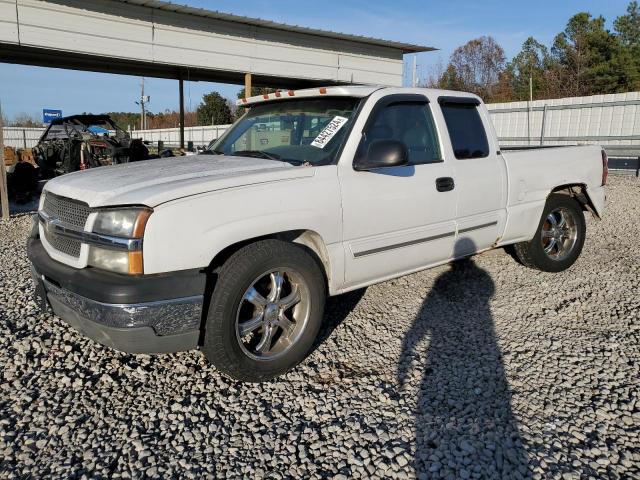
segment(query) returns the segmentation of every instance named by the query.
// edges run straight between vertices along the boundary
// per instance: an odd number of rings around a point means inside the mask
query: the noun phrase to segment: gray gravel
[[[444,267],[388,282],[330,301],[323,341],[299,369],[270,384],[242,385],[223,378],[195,352],[159,356],[129,355],[112,351],[78,335],[55,316],[39,314],[31,298],[32,289],[24,246],[30,218],[20,215],[0,224],[0,477],[185,478],[222,477],[272,478],[301,477],[368,478],[640,478],[640,356],[640,182],[628,176],[610,179],[608,208],[604,222],[588,221],[588,240],[582,257],[571,270],[558,274],[540,273],[520,266],[502,250],[481,255],[457,268]]]

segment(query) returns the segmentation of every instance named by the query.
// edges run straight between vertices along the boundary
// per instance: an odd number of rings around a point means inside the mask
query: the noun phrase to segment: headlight
[[[138,238],[142,237],[147,218],[151,212],[147,209],[133,208],[129,209],[120,209],[99,211],[94,223],[93,232],[109,235],[130,238]]]
[[[145,208],[125,208],[121,209],[105,210],[98,212],[93,228],[93,233],[126,239],[142,239],[147,221],[152,211]],[[90,247],[88,263],[95,267],[119,273],[130,274],[143,274],[143,256],[141,248],[134,250],[122,249],[115,247],[104,247],[93,245]]]

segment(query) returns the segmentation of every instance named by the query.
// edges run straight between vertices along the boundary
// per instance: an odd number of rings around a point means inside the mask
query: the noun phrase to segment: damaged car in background
[[[79,170],[108,165],[132,162],[151,158],[148,149],[141,139],[131,139],[130,134],[121,128],[107,115],[96,115],[86,114],[65,117],[53,120],[43,134],[33,152],[36,161],[40,169],[40,178],[49,178]]]

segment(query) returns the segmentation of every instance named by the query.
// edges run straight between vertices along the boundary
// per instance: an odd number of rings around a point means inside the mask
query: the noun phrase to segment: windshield
[[[259,157],[299,164],[324,165],[332,163],[346,135],[349,125],[353,122],[359,99],[342,97],[305,99],[277,101],[254,106],[219,139],[211,143],[208,150],[220,154]]]

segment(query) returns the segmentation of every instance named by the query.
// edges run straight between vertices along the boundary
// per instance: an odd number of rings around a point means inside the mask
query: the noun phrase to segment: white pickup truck
[[[486,108],[478,97],[460,92],[420,89],[353,86],[284,91],[240,101],[247,111],[204,155],[162,159],[93,169],[59,177],[46,184],[28,247],[39,302],[69,324],[100,343],[128,352],[162,353],[199,348],[222,373],[243,381],[264,381],[296,366],[311,349],[321,325],[326,295],[335,295],[455,260],[489,249],[512,244],[522,264],[554,273],[572,266],[585,242],[585,210],[599,218],[604,210],[607,157],[597,146],[555,148],[502,152]]]

